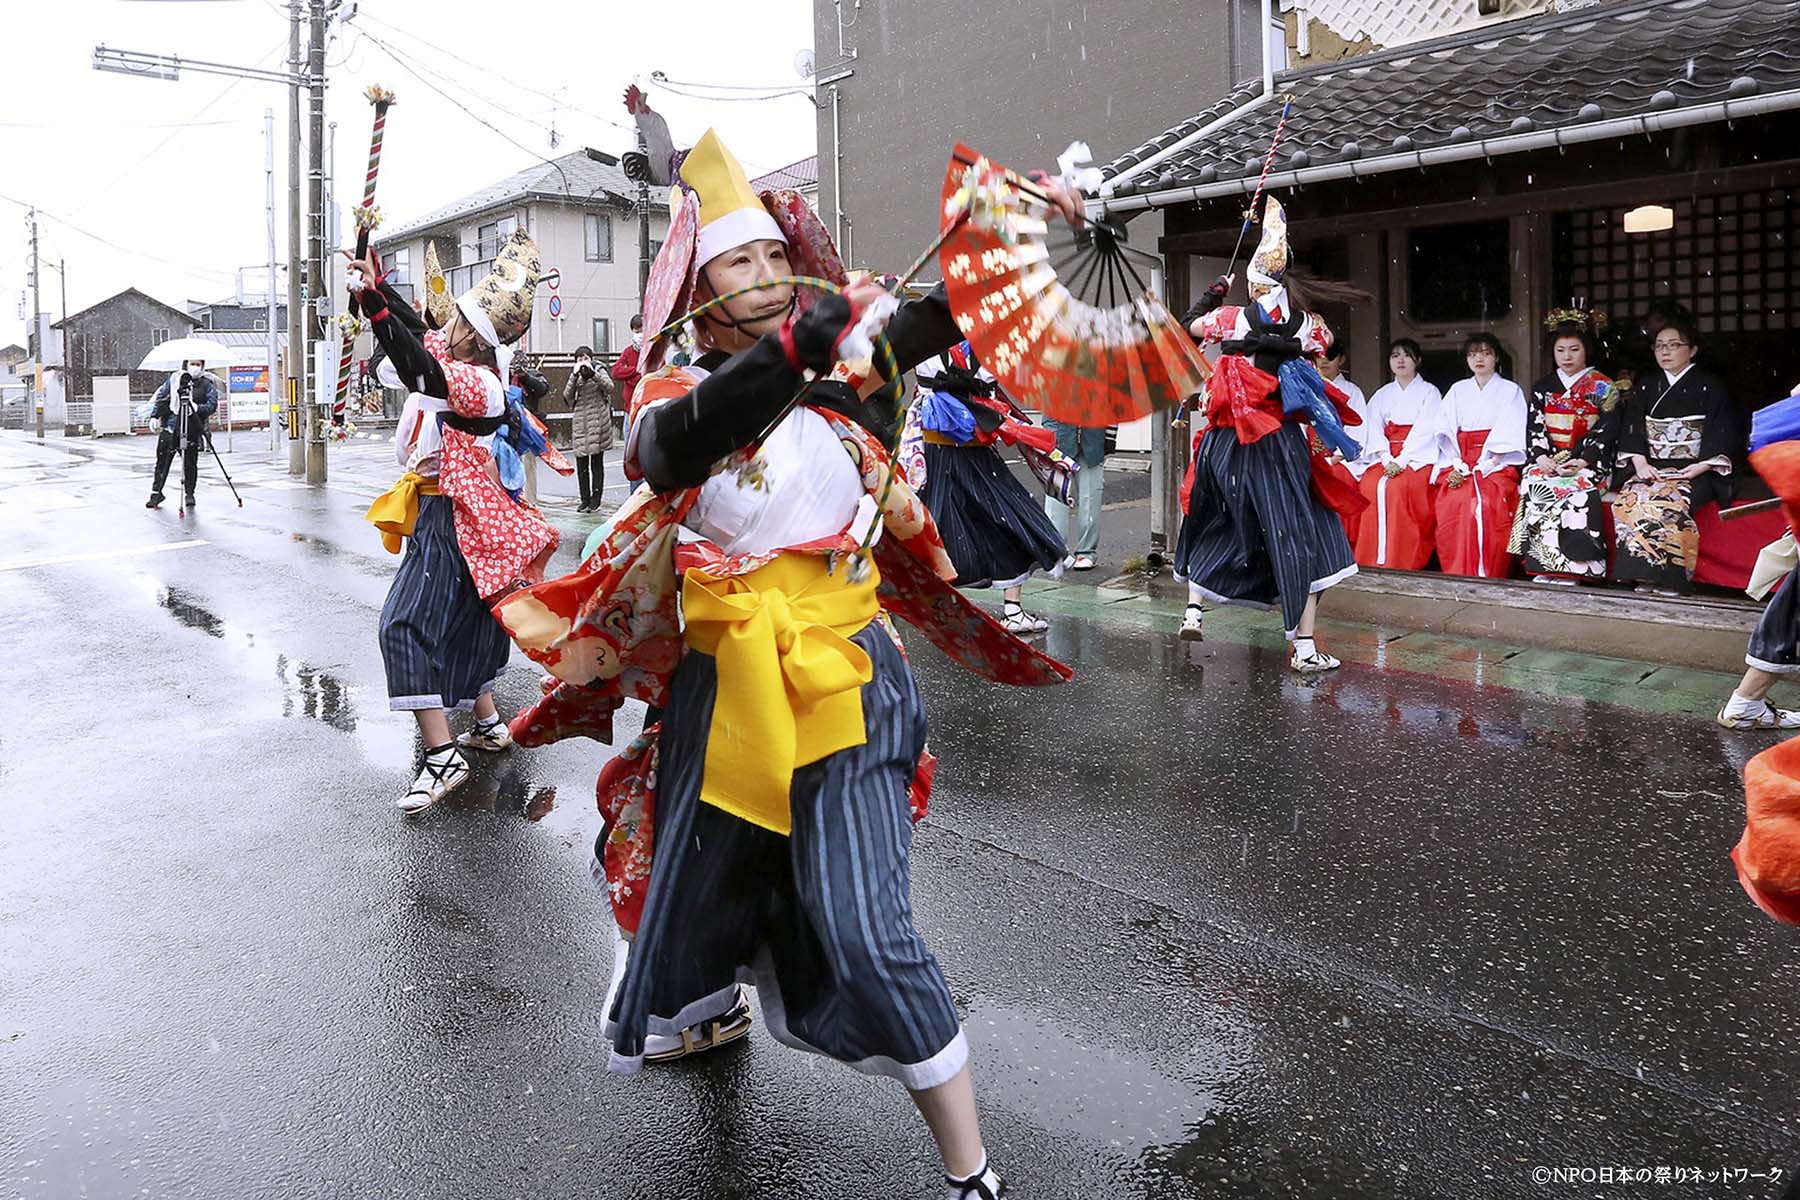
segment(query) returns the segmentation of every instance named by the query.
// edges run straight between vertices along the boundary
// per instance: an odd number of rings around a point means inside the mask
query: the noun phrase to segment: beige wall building
[[[630,342],[629,320],[639,309],[640,226],[637,209],[638,185],[627,179],[613,155],[587,149],[530,167],[421,218],[379,232],[375,245],[399,290],[412,297],[422,284],[426,243],[433,242],[453,294],[459,294],[488,271],[499,248],[515,229],[523,228],[537,241],[545,270],[560,271],[560,319],[550,315],[552,292],[545,286],[538,287],[534,320],[522,348],[533,353],[569,351],[586,344],[601,354],[615,354]],[[668,226],[667,189],[652,187],[649,191],[651,258],[659,250]]]

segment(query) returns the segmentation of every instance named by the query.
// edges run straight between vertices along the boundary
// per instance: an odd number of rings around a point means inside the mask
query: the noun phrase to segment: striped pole
[[[1233,273],[1245,238],[1256,219],[1257,208],[1264,190],[1267,178],[1291,112],[1293,96],[1290,92],[1285,98],[1281,115],[1264,162],[1258,184],[1244,219],[1238,239],[1229,261],[1228,274]]]
[[[374,202],[384,136],[387,109],[395,102],[395,94],[374,84],[364,92],[374,108],[374,115],[363,202],[354,212],[358,233],[355,257],[360,260],[367,255],[371,231],[381,220]],[[342,337],[332,415],[333,424],[344,424],[355,339],[364,326],[351,309],[340,320]]]

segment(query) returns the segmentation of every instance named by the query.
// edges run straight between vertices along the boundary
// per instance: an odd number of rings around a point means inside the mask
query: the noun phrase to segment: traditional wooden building
[[[92,402],[94,377],[129,375],[132,396],[147,399],[167,376],[165,371],[138,371],[136,366],[155,346],[172,339],[190,336],[197,323],[190,313],[157,300],[133,287],[71,315],[52,326],[62,335],[67,351],[67,393],[71,422],[85,422],[86,418],[77,416],[79,410]]]
[[[1800,24],[1793,0],[1615,0],[1570,11],[1548,12],[1366,52],[1275,74],[1268,88],[1252,82],[1107,164],[1103,201],[1120,218],[1160,209],[1171,299],[1177,310],[1226,267],[1288,96],[1293,103],[1267,184],[1286,206],[1297,262],[1315,274],[1352,282],[1370,295],[1371,303],[1325,314],[1351,346],[1350,375],[1370,391],[1385,379],[1385,342],[1410,335],[1427,349],[1426,374],[1440,381],[1461,376],[1460,341],[1473,329],[1493,330],[1509,350],[1514,376],[1527,381],[1549,368],[1539,329],[1549,308],[1577,301],[1602,308],[1630,331],[1654,301],[1678,301],[1698,317],[1709,362],[1747,408],[1785,394],[1800,377],[1800,345],[1792,335],[1800,301]],[[1163,488],[1157,525],[1172,529],[1173,488]]]

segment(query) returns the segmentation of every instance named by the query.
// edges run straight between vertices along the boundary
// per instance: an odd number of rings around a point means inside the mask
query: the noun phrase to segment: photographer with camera
[[[612,406],[613,378],[595,366],[591,349],[583,345],[576,352],[576,364],[564,387],[564,397],[572,414],[572,453],[575,458],[581,499],[578,512],[595,512],[601,504],[604,485],[604,454],[613,444]]]
[[[218,408],[218,391],[211,377],[205,373],[203,362],[193,359],[171,374],[155,393],[153,416],[159,427],[156,464],[151,494],[145,506],[151,509],[159,508],[164,500],[164,489],[171,464],[179,449],[182,459],[182,481],[185,506],[191,508],[195,502],[198,457],[207,440],[207,421]]]

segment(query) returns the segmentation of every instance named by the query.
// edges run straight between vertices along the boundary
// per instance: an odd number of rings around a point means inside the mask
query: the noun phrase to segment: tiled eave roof
[[[1275,76],[1272,98],[1260,102],[1260,81],[1242,85],[1212,106],[1107,164],[1105,193],[1128,207],[1252,191],[1282,113],[1282,99],[1291,93],[1294,102],[1270,175],[1273,186],[1346,178],[1742,117],[1800,107],[1800,23],[1793,0],[1617,0],[1573,12],[1517,20]]]

